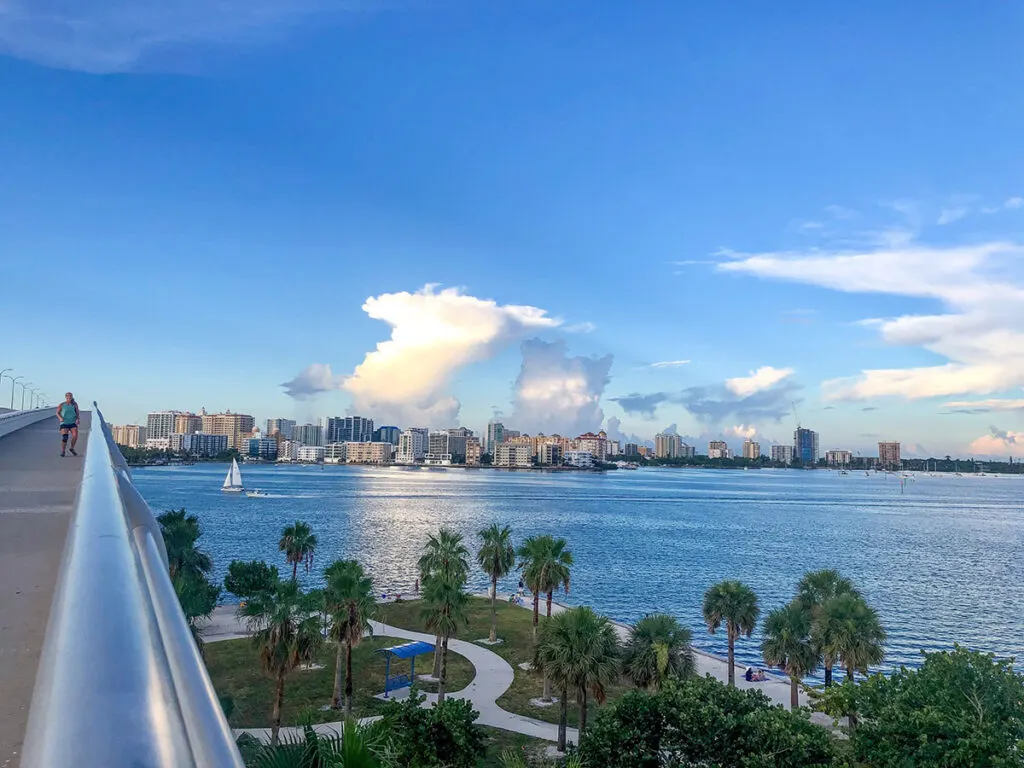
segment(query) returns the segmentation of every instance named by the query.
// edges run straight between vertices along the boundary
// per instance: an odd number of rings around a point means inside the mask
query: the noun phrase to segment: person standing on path
[[[66,392],[65,401],[59,405],[56,411],[59,423],[59,427],[62,438],[61,457],[65,456],[69,434],[71,438],[70,453],[77,456],[75,449],[79,432],[78,428],[80,419],[79,407],[71,392]]]

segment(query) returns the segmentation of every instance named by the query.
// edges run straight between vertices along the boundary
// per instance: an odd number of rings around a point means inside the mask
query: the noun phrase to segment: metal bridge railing
[[[82,480],[68,534],[36,680],[21,764],[27,768],[52,768],[89,765],[116,768],[243,766],[230,730],[182,612],[167,572],[167,557],[159,527],[149,507],[132,484],[130,472],[95,402],[93,424],[89,436]]]

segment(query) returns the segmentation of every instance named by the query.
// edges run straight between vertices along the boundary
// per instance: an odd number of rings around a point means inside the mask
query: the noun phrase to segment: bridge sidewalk
[[[55,420],[48,419],[0,438],[0,768],[18,766],[36,672],[60,562],[76,492],[81,479],[90,415],[83,411],[77,457],[59,457],[60,439]]]

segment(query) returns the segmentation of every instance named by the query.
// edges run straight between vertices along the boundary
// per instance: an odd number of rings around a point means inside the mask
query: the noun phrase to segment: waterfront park
[[[222,584],[211,583],[212,561],[203,548],[200,521],[182,508],[159,515],[172,582],[247,766],[464,768],[718,766],[1009,766],[1024,765],[1024,679],[1011,660],[954,645],[923,655],[915,667],[878,672],[885,659],[886,625],[900,618],[879,615],[851,580],[831,568],[808,572],[793,586],[790,602],[763,606],[755,593],[738,578],[707,585],[702,607],[704,626],[687,628],[669,614],[650,613],[631,626],[617,624],[586,606],[566,607],[555,599],[571,590],[574,561],[570,542],[550,534],[517,539],[509,526],[493,523],[471,541],[444,527],[422,541],[416,585],[410,594],[382,594],[358,560],[317,561],[317,533],[299,520],[281,530],[278,562],[232,561]],[[714,657],[693,648],[694,632],[722,633],[727,642],[728,658]],[[732,653],[759,629],[761,667],[738,667]],[[486,574],[491,586],[486,594],[470,594],[466,583],[473,568]],[[499,580],[518,576],[522,588],[508,595],[498,591]],[[319,589],[302,588],[299,573],[322,573]]]

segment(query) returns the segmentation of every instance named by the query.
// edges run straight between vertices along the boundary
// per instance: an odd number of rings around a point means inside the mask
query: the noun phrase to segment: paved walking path
[[[471,642],[453,639],[448,642],[450,650],[468,659],[473,665],[476,673],[471,683],[463,690],[446,693],[446,697],[467,699],[480,714],[478,724],[515,732],[553,742],[557,741],[557,725],[507,712],[497,705],[496,700],[508,690],[514,680],[514,670],[504,659],[492,651]],[[233,606],[220,606],[215,611],[208,626],[203,629],[204,639],[209,642],[240,638],[248,636],[245,626],[237,619]],[[436,639],[431,635],[407,630],[372,621],[373,635],[434,643]],[[269,740],[270,728],[255,729],[236,729],[235,734],[248,733],[262,740]],[[342,722],[316,725],[317,732],[340,732]],[[570,743],[576,743],[578,736],[576,729],[569,728],[566,736]],[[281,734],[301,735],[301,728],[281,728]],[[426,706],[436,702],[436,694],[426,694]],[[376,718],[367,718],[364,723]]]
[[[60,439],[55,417],[27,426],[0,438],[0,768],[18,765],[30,702],[60,562],[77,488],[81,479],[90,415],[83,411],[77,457],[60,458]]]

